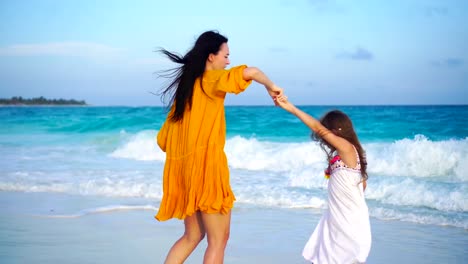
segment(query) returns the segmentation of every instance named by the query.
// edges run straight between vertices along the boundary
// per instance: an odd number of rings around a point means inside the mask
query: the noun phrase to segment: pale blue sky
[[[161,105],[160,98],[149,93],[159,91],[163,82],[155,77],[154,72],[170,68],[173,64],[153,50],[159,47],[184,54],[193,44],[196,37],[204,31],[214,29],[229,38],[231,66],[242,64],[259,67],[274,81],[284,88],[291,101],[298,104],[321,105],[340,104],[468,104],[468,0],[406,0],[384,1],[280,0],[258,1],[251,0],[221,1],[202,0],[196,1],[109,1],[73,0],[68,1],[44,0],[31,1],[21,0],[1,0],[0,8],[0,98],[15,96],[82,99],[93,105]],[[227,98],[227,104],[245,105],[272,104],[262,86],[252,85],[245,93]]]

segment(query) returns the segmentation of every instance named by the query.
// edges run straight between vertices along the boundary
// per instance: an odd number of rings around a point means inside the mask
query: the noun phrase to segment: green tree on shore
[[[87,103],[83,100],[77,101],[79,100],[72,99],[68,99],[70,100],[59,98],[61,99],[47,99],[42,96],[34,98],[29,99],[21,97],[22,96],[15,96],[9,99],[0,98],[0,105],[87,105]]]

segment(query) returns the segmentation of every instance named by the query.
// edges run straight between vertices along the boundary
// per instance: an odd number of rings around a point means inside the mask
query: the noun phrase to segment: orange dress
[[[195,81],[191,109],[187,108],[182,119],[178,122],[173,122],[168,118],[162,126],[157,136],[157,142],[159,146],[166,154],[166,159],[163,176],[163,197],[157,214],[155,218],[161,222],[172,218],[184,219],[197,211],[208,213],[228,213],[233,206],[235,198],[230,186],[229,170],[226,156],[224,150],[226,135],[226,128],[224,102],[226,93],[233,93],[237,94],[245,90],[252,83],[243,79],[243,70],[248,66],[242,65],[226,70],[219,70],[205,71],[203,78],[203,91],[199,79]],[[173,113],[173,109],[169,112],[168,117]]]

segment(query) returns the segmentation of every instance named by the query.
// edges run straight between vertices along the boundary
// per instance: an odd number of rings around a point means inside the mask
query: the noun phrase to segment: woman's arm
[[[243,79],[247,81],[252,80],[253,80],[265,86],[265,87],[272,98],[275,99],[277,95],[278,96],[282,95],[283,93],[283,89],[274,84],[261,70],[255,67],[248,67],[243,70]]]

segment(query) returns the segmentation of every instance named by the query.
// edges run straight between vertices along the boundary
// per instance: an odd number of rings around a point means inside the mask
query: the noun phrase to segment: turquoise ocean
[[[110,198],[116,198],[119,202],[72,212],[64,218],[111,210],[126,209],[157,209],[162,196],[162,172],[165,156],[155,143],[155,137],[166,116],[166,109],[161,107],[0,107],[0,193],[45,193]],[[468,106],[299,106],[303,110],[318,118],[330,109],[340,109],[350,116],[360,139],[367,153],[369,181],[366,195],[371,217],[376,219],[409,222],[420,225],[432,225],[468,229]],[[323,173],[326,163],[325,156],[317,143],[311,140],[309,129],[292,115],[275,106],[226,106],[227,140],[225,148],[231,173],[231,184],[237,199],[235,208],[263,208],[304,210],[323,209],[326,205],[326,180]]]

